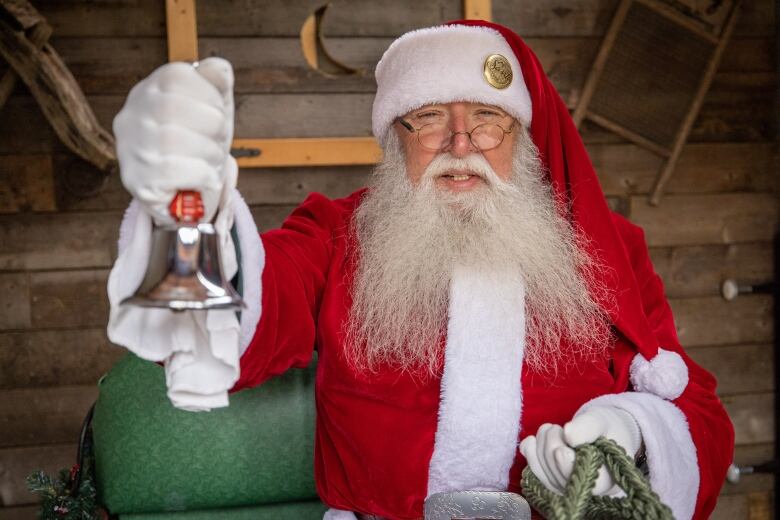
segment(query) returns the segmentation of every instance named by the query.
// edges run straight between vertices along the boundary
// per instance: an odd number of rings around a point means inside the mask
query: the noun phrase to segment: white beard
[[[596,301],[608,301],[604,288],[590,286],[596,264],[579,245],[577,234],[559,211],[541,165],[537,150],[524,128],[519,133],[513,161],[513,179],[503,182],[480,153],[460,159],[442,153],[431,162],[416,187],[407,178],[404,156],[395,133],[391,131],[381,164],[375,169],[370,189],[356,212],[353,223],[357,238],[353,303],[346,327],[347,343],[351,361],[357,370],[374,371],[383,363],[416,373],[438,374],[442,360],[442,339],[447,327],[449,286],[454,265],[465,265],[488,272],[514,272],[526,286],[526,339],[525,362],[533,370],[550,372],[584,357],[600,356],[612,343],[608,324]],[[436,188],[435,179],[447,170],[466,169],[479,175],[486,182],[472,191],[456,193]],[[565,339],[571,350],[562,352],[561,341]]]

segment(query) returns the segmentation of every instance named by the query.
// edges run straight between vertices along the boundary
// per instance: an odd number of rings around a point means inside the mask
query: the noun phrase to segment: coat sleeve
[[[652,266],[642,230],[617,214],[613,220],[622,237],[642,295],[643,310],[661,348],[681,355],[688,370],[688,383],[682,394],[671,402],[649,393],[633,392],[604,396],[588,403],[586,407],[595,404],[611,404],[632,413],[639,423],[647,453],[652,487],[672,509],[676,518],[707,518],[714,508],[729,465],[733,459],[734,431],[730,419],[715,393],[716,381],[713,376],[694,362],[683,350],[678,339],[671,309],[664,292],[663,283]]]
[[[317,315],[328,275],[334,244],[334,232],[342,233],[348,221],[350,203],[355,197],[333,201],[317,193],[311,195],[286,219],[281,228],[261,234],[260,282],[258,291],[252,291],[247,279],[257,275],[257,267],[253,265],[242,265],[243,287],[250,287],[250,294],[243,294],[249,308],[242,315],[242,327],[245,316],[250,321],[251,333],[241,356],[241,375],[233,390],[260,384],[272,376],[280,374],[290,368],[308,366],[315,347]],[[239,237],[240,248],[246,242]]]

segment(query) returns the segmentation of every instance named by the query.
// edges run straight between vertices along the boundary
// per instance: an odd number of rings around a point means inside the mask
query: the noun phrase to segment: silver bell
[[[124,299],[121,303],[146,307],[167,308],[175,311],[221,309],[239,309],[245,306],[243,302],[223,273],[219,249],[219,238],[213,225],[209,223],[196,223],[197,218],[181,218],[181,201],[177,201],[180,209],[174,216],[179,224],[155,228],[153,232],[152,244],[148,266],[143,280],[133,296]],[[179,199],[194,192],[180,192],[172,205]],[[200,204],[199,195],[195,204]]]

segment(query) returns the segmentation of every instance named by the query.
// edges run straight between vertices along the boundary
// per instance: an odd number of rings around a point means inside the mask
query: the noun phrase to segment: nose
[[[452,156],[460,158],[478,151],[472,144],[470,136],[467,131],[465,115],[458,113],[451,114],[450,129],[453,133],[449,148],[449,152]]]
[[[470,137],[465,131],[456,133],[452,136],[452,140],[450,146],[450,154],[456,157],[464,157],[477,151],[471,142]]]

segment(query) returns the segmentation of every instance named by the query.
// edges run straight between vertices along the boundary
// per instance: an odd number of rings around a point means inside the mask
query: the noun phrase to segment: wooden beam
[[[166,0],[166,19],[168,50],[168,61],[198,61],[198,43],[195,0]]]
[[[641,135],[626,128],[594,112],[587,111],[586,116],[588,119],[619,135],[644,147],[662,157],[670,157],[671,151],[646,138]]]
[[[0,53],[28,88],[57,135],[68,148],[104,172],[110,172],[116,167],[116,160],[113,137],[98,122],[77,82],[56,51],[48,43],[39,48],[19,26],[23,24],[7,6],[18,2],[0,2],[0,9],[4,15],[0,19]],[[24,3],[32,9],[26,1]]]
[[[8,2],[4,2],[3,6],[13,15],[14,19],[20,23],[22,29],[28,34],[28,38],[33,45],[39,49],[46,43],[47,43],[52,31],[51,27],[46,21],[31,5],[24,3]],[[13,68],[9,68],[0,80],[0,108],[3,106],[14,89],[16,84],[17,75]]]
[[[652,207],[645,196],[634,196],[629,199],[630,217],[633,222],[644,228],[648,245],[655,246],[725,244],[772,241],[774,234],[780,227],[780,207],[774,194],[770,192],[762,193],[732,193],[667,196],[662,207]]]
[[[685,28],[699,37],[714,45],[719,43],[719,36],[707,30],[701,25],[683,15],[677,10],[669,6],[662,2],[654,0],[636,0],[640,3],[643,4],[658,14]]]
[[[376,164],[381,158],[381,149],[376,141],[370,137],[345,137],[343,138],[294,138],[272,139],[234,139],[233,144],[233,151],[239,156],[238,163],[240,167],[280,167],[303,166],[360,165]]]
[[[479,19],[488,21],[492,21],[492,9],[491,0],[464,0],[464,11],[463,15],[465,19]]]

